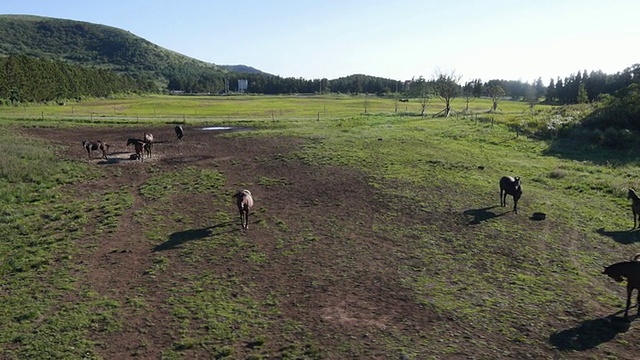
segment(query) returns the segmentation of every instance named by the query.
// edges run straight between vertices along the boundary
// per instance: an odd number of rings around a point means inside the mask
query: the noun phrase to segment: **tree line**
[[[141,93],[157,91],[157,87],[152,81],[143,79],[136,79],[130,76],[120,75],[111,70],[94,67],[84,67],[63,62],[36,58],[23,55],[13,55],[6,57],[0,58],[0,101],[5,104],[12,104],[24,102],[35,102],[64,101],[70,99],[79,99],[85,97],[105,97],[123,93]]]
[[[494,100],[493,111],[498,110],[498,102],[505,98],[521,101],[528,101],[532,105],[542,101],[549,104],[564,104],[585,103],[600,100],[607,94],[612,95],[640,79],[640,63],[611,75],[598,71],[582,71],[564,78],[551,79],[546,87],[540,78],[532,83],[509,80],[492,80],[485,82],[477,78],[460,84],[460,77],[453,74],[437,74],[433,79],[415,78],[408,81],[401,81],[358,74],[335,79],[309,79],[277,76],[264,73],[250,73],[228,72],[222,76],[217,67],[187,66],[169,65],[164,71],[169,84],[160,85],[141,74],[125,74],[101,67],[73,65],[61,60],[50,60],[22,55],[12,55],[0,59],[0,100],[6,103],[27,102],[41,102],[89,97],[105,97],[120,93],[139,93],[158,92],[163,87],[168,90],[177,90],[187,93],[199,93],[218,94],[228,92],[238,92],[238,80],[248,80],[247,93],[264,94],[293,94],[298,93],[321,94],[331,93],[358,94],[364,93],[382,96],[410,97],[417,98],[426,106],[426,102],[433,97],[441,98],[447,105],[454,97],[464,97],[468,101],[474,97],[488,97]],[[445,107],[445,116],[451,111],[450,106]]]

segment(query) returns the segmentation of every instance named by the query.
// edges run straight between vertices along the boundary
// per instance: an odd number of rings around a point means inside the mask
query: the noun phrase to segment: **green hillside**
[[[138,78],[142,77],[151,78],[165,85],[173,82],[196,81],[201,78],[206,78],[210,83],[205,91],[214,91],[222,88],[222,79],[227,70],[217,65],[200,61],[156,45],[127,31],[113,27],[78,21],[26,15],[0,15],[0,56],[17,55],[26,55],[41,58],[60,60],[76,64],[106,68]]]

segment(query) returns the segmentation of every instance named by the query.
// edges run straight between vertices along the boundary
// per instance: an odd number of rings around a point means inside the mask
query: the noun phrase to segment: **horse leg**
[[[514,199],[514,206],[513,211],[514,209],[515,214],[518,214],[517,207],[517,200]]]
[[[637,311],[636,315],[637,317],[640,316],[640,288],[637,289],[638,293],[637,296],[636,311]]]
[[[505,205],[506,207],[506,193],[505,191],[503,196],[503,191],[501,188],[500,195],[500,205],[504,207]]]
[[[624,318],[627,319],[628,317],[628,313],[630,308],[631,302],[631,297],[633,289],[633,288],[628,285],[627,288],[627,298],[626,307],[624,315]]]
[[[245,211],[245,229],[248,229],[249,215],[249,211],[247,208]]]

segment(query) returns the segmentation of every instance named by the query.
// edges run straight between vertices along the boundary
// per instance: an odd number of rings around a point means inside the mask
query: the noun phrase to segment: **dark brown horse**
[[[634,220],[634,224],[633,228],[634,230],[637,226],[637,222],[640,221],[640,198],[632,188],[628,188],[628,194],[627,198],[632,200],[632,204],[631,207]]]
[[[126,146],[133,144],[135,149],[137,159],[141,160],[142,162],[144,159],[144,152],[145,144],[144,140],[140,139],[130,138],[127,141]]]
[[[143,136],[145,144],[144,147],[145,152],[147,156],[147,157],[151,158],[151,154],[153,145],[154,139],[153,135],[150,133],[144,133],[144,136]]]
[[[638,289],[637,307],[640,311],[640,261],[626,261],[613,264],[604,268],[603,274],[607,275],[618,282],[622,282],[626,277],[627,283],[627,301],[624,315],[625,319],[628,318],[628,314],[631,304],[631,297],[634,289]]]
[[[107,159],[106,152],[109,149],[110,145],[99,140],[95,141],[90,141],[86,140],[82,142],[83,147],[87,152],[90,159],[92,158],[92,151],[96,150],[100,150],[102,153],[102,157],[103,159]]]
[[[238,208],[240,214],[241,224],[243,228],[248,229],[248,222],[249,214],[250,210],[253,205],[253,200],[252,195],[250,191],[245,189],[245,190],[237,192],[234,196],[236,199],[236,204]]]
[[[512,195],[514,203],[513,211],[517,214],[517,204],[522,194],[522,189],[521,182],[519,177],[503,176],[500,180],[500,194],[501,206],[506,206],[506,195]]]

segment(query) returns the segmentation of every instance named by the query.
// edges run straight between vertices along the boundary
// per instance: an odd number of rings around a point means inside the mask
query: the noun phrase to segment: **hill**
[[[261,72],[259,70],[246,66],[220,66],[195,59],[161,47],[127,31],[109,26],[79,21],[27,15],[0,15],[0,56],[23,55],[56,60],[63,60],[70,63],[110,69],[138,78],[143,77],[150,78],[165,86],[177,85],[203,78],[210,83],[204,91],[218,90],[222,88],[224,75],[231,71]]]
[[[363,75],[356,75],[333,80],[331,86],[327,83],[327,79],[306,80],[301,78],[283,78],[269,74],[247,65],[218,65],[202,61],[159,46],[127,31],[114,27],[79,21],[28,15],[0,15],[0,56],[21,55],[52,60],[60,60],[73,64],[108,69],[139,79],[155,81],[161,89],[176,90],[194,93],[217,93],[224,89],[224,79],[229,80],[232,90],[238,79],[245,79],[251,83],[248,92],[270,94],[315,92],[322,88],[321,92],[362,93],[379,93],[388,92],[398,88],[399,83],[394,80],[384,79]]]

